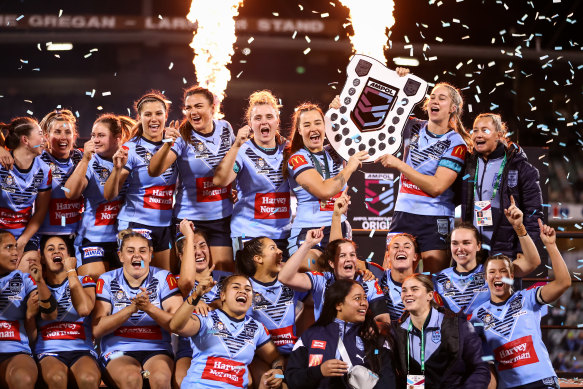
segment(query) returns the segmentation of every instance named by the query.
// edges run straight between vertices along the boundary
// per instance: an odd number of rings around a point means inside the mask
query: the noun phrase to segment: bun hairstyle
[[[212,107],[214,105],[217,106],[220,104],[216,101],[215,96],[209,89],[196,85],[189,88],[184,91],[183,99],[183,103],[185,103],[187,97],[194,95],[199,94],[203,95],[207,100]],[[191,142],[191,135],[193,131],[195,131],[191,124],[186,117],[188,114],[184,113],[185,117],[180,125],[179,130],[182,138],[187,142]]]
[[[461,118],[463,111],[463,99],[460,90],[448,83],[443,82],[435,85],[432,91],[433,91],[440,87],[445,87],[448,91],[449,97],[451,98],[454,110],[450,115],[448,125],[462,137],[468,148],[471,150],[473,146],[473,143],[469,134],[463,125]],[[428,111],[429,99],[428,97],[424,102],[423,106],[423,110]]]
[[[40,126],[44,134],[48,134],[50,129],[54,122],[59,121],[67,122],[71,127],[72,130],[75,137],[77,136],[77,132],[76,125],[77,120],[74,114],[70,110],[66,109],[57,109],[47,114],[40,122]]]
[[[95,120],[94,125],[100,123],[106,125],[109,129],[111,133],[114,137],[120,137],[122,144],[129,139],[132,128],[136,125],[136,121],[126,116],[120,115],[116,115],[109,113],[107,113],[100,116]]]
[[[318,105],[306,102],[295,108],[295,112],[292,116],[292,126],[290,136],[289,138],[290,142],[284,151],[282,170],[284,178],[287,178],[289,174],[287,165],[290,157],[292,155],[304,146],[302,137],[298,130],[300,123],[301,115],[306,112],[313,111],[317,111],[321,116],[324,121],[324,113]]]
[[[235,257],[235,264],[237,273],[250,277],[254,276],[257,270],[257,266],[253,258],[257,255],[261,255],[264,245],[264,240],[267,237],[257,237],[250,240],[243,245],[243,248],[237,251]]]
[[[140,116],[143,109],[144,103],[154,102],[158,102],[162,104],[164,108],[166,115],[169,111],[169,106],[170,102],[162,93],[156,90],[152,90],[141,97],[134,103],[134,107],[137,113],[136,123],[131,131],[130,138],[141,137],[143,134],[143,128],[140,120]]]
[[[10,150],[16,149],[20,144],[20,138],[23,136],[29,136],[38,124],[36,120],[28,117],[18,117],[12,119],[10,123],[6,124],[4,123],[0,123],[0,133],[2,144],[3,145]]]
[[[140,233],[131,229],[132,228],[128,228],[123,230],[118,233],[117,238],[120,252],[123,248],[126,241],[131,238],[140,238],[144,240],[148,243],[148,247],[152,248],[153,246],[152,241]]]
[[[263,90],[259,91],[256,91],[251,94],[249,98],[249,103],[245,115],[246,120],[251,123],[251,115],[254,107],[258,105],[268,105],[272,107],[276,113],[278,120],[279,116],[281,107],[278,103],[276,98],[271,91],[267,90]],[[286,140],[280,133],[278,128],[275,135],[276,143],[279,145],[285,144]]]

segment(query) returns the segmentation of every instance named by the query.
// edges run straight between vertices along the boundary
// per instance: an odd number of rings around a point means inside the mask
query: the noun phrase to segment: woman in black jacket
[[[363,365],[380,378],[374,388],[395,389],[395,376],[392,365],[391,340],[380,335],[371,313],[368,310],[367,296],[360,284],[353,280],[344,279],[337,281],[326,290],[325,300],[321,315],[316,323],[304,333],[294,347],[284,373],[289,389],[336,388],[350,388],[347,382],[348,365],[341,356],[338,347],[341,338],[352,365]]]
[[[482,360],[482,342],[464,315],[457,315],[447,309],[441,308],[433,301],[434,289],[431,279],[427,276],[416,273],[405,279],[402,285],[402,299],[406,312],[397,324],[395,336],[400,370],[407,374],[407,387],[412,384],[423,381],[426,388],[437,389],[469,388],[474,389],[487,389],[490,379],[490,373],[487,363]],[[398,387],[405,387],[404,381]]]
[[[540,241],[538,231],[538,219],[543,217],[542,206],[542,194],[539,182],[539,171],[529,163],[524,151],[515,144],[508,145],[506,141],[506,127],[499,114],[485,113],[477,116],[470,132],[474,146],[472,153],[466,157],[466,164],[463,175],[462,190],[462,219],[475,225],[482,236],[482,248],[493,254],[503,254],[513,258],[521,251],[518,238],[511,225],[504,216],[504,209],[509,208],[512,195],[517,205],[525,214],[524,226],[534,242]]]

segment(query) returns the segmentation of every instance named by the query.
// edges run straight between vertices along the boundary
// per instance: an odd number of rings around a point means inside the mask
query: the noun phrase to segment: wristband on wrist
[[[514,229],[518,237],[522,237],[527,236],[527,231],[524,225],[522,223],[521,225],[515,228]]]
[[[76,269],[71,269],[66,271],[67,274],[72,272],[76,272]]]

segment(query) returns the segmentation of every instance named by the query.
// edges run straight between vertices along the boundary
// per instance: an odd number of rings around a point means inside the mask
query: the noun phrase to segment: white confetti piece
[[[307,55],[311,50],[311,48],[306,48],[303,52],[304,55]]]
[[[502,277],[501,281],[504,283],[508,284],[509,285],[513,285],[514,283],[514,279],[506,277]]]
[[[169,65],[168,69],[171,70],[173,68],[174,64],[172,61]]]
[[[369,235],[369,238],[372,238],[373,237],[376,230],[374,229],[372,229]]]
[[[16,18],[16,21],[20,21],[21,20],[24,18],[24,15],[20,15],[20,16]]]
[[[111,94],[111,92],[109,91],[105,91],[107,92],[102,92],[102,96],[110,96]]]
[[[64,192],[69,193],[70,193],[70,189],[69,189],[64,186],[61,187],[61,188]]]

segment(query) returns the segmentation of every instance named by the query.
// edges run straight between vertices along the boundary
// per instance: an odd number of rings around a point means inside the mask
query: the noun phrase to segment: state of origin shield
[[[326,135],[330,143],[338,153],[346,160],[358,151],[367,150],[371,158],[367,161],[372,163],[376,158],[389,153],[395,155],[402,145],[402,134],[409,115],[415,105],[424,98],[427,88],[427,82],[411,74],[401,77],[394,71],[389,69],[379,61],[365,55],[355,54],[347,67],[347,79],[340,95],[340,99],[342,106],[338,109],[330,109],[326,114]]]

